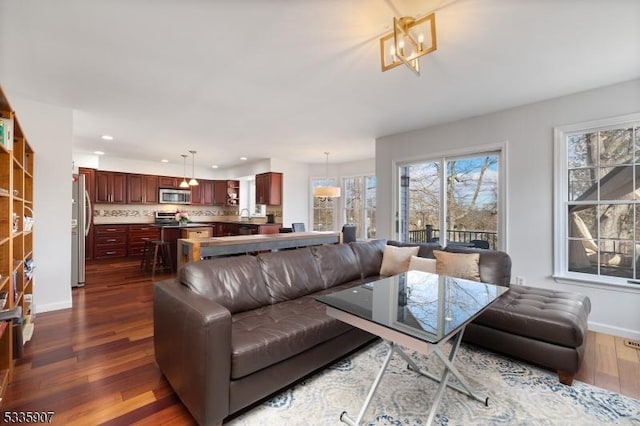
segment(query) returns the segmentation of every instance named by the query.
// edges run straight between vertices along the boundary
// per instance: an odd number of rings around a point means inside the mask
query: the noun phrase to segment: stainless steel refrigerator
[[[72,245],[72,254],[71,287],[82,287],[85,283],[85,238],[88,234],[90,229],[92,216],[92,208],[89,196],[85,184],[85,175],[73,174],[72,179]]]

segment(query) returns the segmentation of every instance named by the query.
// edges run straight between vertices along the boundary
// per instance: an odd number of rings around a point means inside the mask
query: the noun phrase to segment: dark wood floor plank
[[[87,283],[85,287],[73,290],[73,308],[49,313],[38,314],[35,320],[36,327],[32,340],[25,347],[25,356],[17,361],[12,382],[8,387],[3,400],[2,410],[55,410],[54,424],[74,425],[100,424],[175,425],[191,425],[195,422],[177,397],[155,363],[153,347],[152,294],[152,281],[140,271],[138,261],[123,260],[116,262],[92,262],[87,265]],[[637,398],[638,389],[633,382],[640,373],[638,351],[621,346],[621,339],[589,331],[584,362],[578,374],[578,380],[625,393]],[[166,274],[155,279],[165,279],[171,276]]]

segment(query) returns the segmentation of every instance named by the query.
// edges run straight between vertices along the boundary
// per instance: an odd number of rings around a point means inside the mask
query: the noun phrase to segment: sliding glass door
[[[443,245],[498,249],[500,239],[499,206],[499,184],[500,152],[496,151],[465,156],[446,157],[399,166],[400,197],[399,216],[399,231],[401,240],[411,242],[438,242]]]

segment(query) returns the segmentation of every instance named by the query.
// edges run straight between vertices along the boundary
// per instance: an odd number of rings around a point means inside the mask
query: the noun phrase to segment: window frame
[[[337,186],[342,184],[340,178],[333,176],[324,177],[311,177],[309,181],[310,194],[309,201],[309,215],[310,231],[315,231],[315,219],[314,196],[313,194],[316,182],[320,181],[326,183]],[[332,214],[334,219],[332,225],[332,229],[328,232],[337,232],[341,226],[339,213],[342,207],[341,196],[337,201],[333,203]]]
[[[567,281],[607,287],[614,286],[637,289],[640,280],[604,275],[598,275],[572,271],[569,270],[569,244],[568,213],[569,197],[568,172],[568,137],[575,134],[593,132],[630,126],[640,125],[640,112],[624,115],[554,127],[554,217],[553,238],[554,244],[553,279],[557,282]],[[636,203],[640,208],[640,202]],[[639,242],[640,238],[636,237]]]
[[[345,180],[361,178],[361,191],[363,195],[362,210],[360,214],[361,215],[360,219],[361,223],[366,225],[367,213],[367,207],[366,203],[367,195],[367,178],[376,178],[376,184],[374,192],[376,202],[373,211],[375,212],[377,204],[377,194],[378,188],[377,181],[377,177],[375,173],[366,173],[362,174],[358,174],[345,176],[341,176],[341,182],[342,194],[340,202],[341,214],[340,220],[341,220],[340,228],[348,223],[346,216],[346,193],[347,193]],[[357,229],[356,238],[363,239],[369,239],[367,232],[366,226],[362,226],[361,229]]]
[[[391,226],[393,238],[399,240],[402,236],[400,221],[401,191],[400,184],[401,168],[425,162],[442,162],[447,159],[472,156],[479,156],[489,153],[496,153],[499,158],[499,164],[498,177],[499,181],[498,190],[498,228],[497,249],[508,253],[508,213],[507,209],[508,183],[507,162],[508,156],[507,141],[490,144],[470,146],[460,149],[436,152],[420,157],[392,161],[392,167],[394,171],[392,175],[392,195],[394,202],[394,209]],[[441,205],[445,210],[441,213],[443,217],[446,215],[446,202],[444,193],[441,189]],[[442,228],[444,219],[441,217],[438,225]],[[441,185],[445,184],[441,178]]]

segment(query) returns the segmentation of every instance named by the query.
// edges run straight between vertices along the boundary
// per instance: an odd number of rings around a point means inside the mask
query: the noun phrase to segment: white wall
[[[11,104],[15,110],[26,137],[35,152],[34,175],[34,259],[36,266],[34,278],[34,301],[36,305],[36,313],[72,307],[71,288],[71,187],[72,159],[71,154],[73,115],[71,109],[39,103],[19,98],[8,93]]]
[[[283,226],[287,227],[294,222],[304,222],[307,230],[311,229],[308,222],[309,214],[309,189],[310,185],[309,176],[309,168],[308,164],[285,160],[274,157],[271,161],[271,171],[283,173],[283,191],[282,222]]]
[[[581,284],[556,282],[551,278],[553,265],[553,127],[625,114],[640,112],[640,80],[632,81],[451,123],[381,138],[376,141],[376,172],[378,185],[377,206],[377,230],[380,237],[397,238],[392,232],[395,221],[396,204],[394,199],[395,172],[394,161],[424,158],[433,153],[440,153],[472,147],[506,142],[507,152],[507,249],[513,261],[512,276],[524,276],[528,285],[582,293],[589,296],[593,306],[589,321],[590,329],[640,339],[640,289],[629,289]]]

